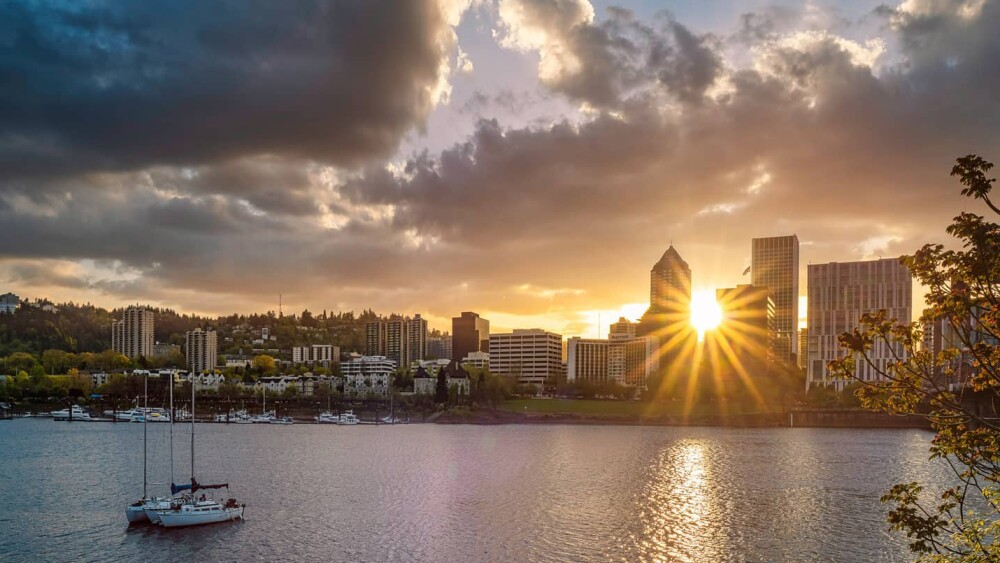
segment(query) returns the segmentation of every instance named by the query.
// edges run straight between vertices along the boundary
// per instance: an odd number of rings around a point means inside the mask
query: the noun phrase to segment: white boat
[[[147,495],[148,483],[147,458],[148,442],[148,436],[145,417],[140,412],[139,416],[142,416],[143,428],[143,494],[140,499],[126,506],[126,517],[129,524],[145,522],[150,521],[145,511],[146,503],[151,500]],[[144,405],[148,398],[148,373],[144,379]],[[136,413],[137,409],[133,409],[131,420],[135,422]],[[141,412],[145,412],[145,407]]]
[[[328,411],[322,413],[315,419],[317,423],[324,424],[338,424],[340,419],[339,415],[334,414]]]
[[[337,423],[339,425],[355,425],[359,424],[359,420],[357,416],[351,411],[347,411],[340,415],[339,420]]]
[[[206,499],[189,502],[168,510],[159,511],[159,525],[166,527],[179,527],[209,524],[238,520],[242,518],[245,506],[238,503],[234,498],[230,498],[223,504],[211,499]]]
[[[287,425],[294,424],[294,420],[290,417],[286,416],[284,417],[278,418],[270,420],[270,424],[274,424]]]
[[[228,489],[228,483],[211,485],[201,485],[194,479],[195,467],[195,426],[194,422],[195,402],[195,389],[192,385],[191,407],[191,481],[189,485],[177,485],[171,482],[171,493],[175,495],[189,491],[185,496],[171,501],[169,509],[156,509],[154,517],[158,516],[158,524],[165,527],[181,527],[202,525],[242,519],[245,504],[239,504],[234,498],[230,498],[223,504],[209,498],[204,493],[197,499],[193,496],[200,490],[207,490],[224,488]]]
[[[273,421],[276,417],[274,411],[272,411],[259,415],[254,416],[249,420],[253,423],[269,423]]]
[[[58,421],[77,420],[87,421],[92,420],[91,416],[83,409],[78,405],[72,405],[71,409],[63,409],[55,411],[51,411],[51,415],[53,419]]]

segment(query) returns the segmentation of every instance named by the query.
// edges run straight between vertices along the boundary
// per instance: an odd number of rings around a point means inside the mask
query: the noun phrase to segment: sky
[[[744,283],[751,238],[796,233],[801,241],[801,290],[805,293],[806,264],[900,256],[931,242],[948,242],[944,229],[958,212],[977,210],[948,175],[955,158],[970,153],[1000,159],[1000,0],[916,0],[877,2],[490,0],[324,1],[278,2],[23,2],[0,6],[0,292],[108,306],[141,303],[210,315],[277,310],[280,294],[284,312],[355,310],[424,315],[433,328],[450,329],[450,317],[471,309],[491,320],[493,330],[538,327],[569,335],[598,336],[620,314],[636,319],[648,303],[649,269],[671,243],[691,266],[696,292]]]

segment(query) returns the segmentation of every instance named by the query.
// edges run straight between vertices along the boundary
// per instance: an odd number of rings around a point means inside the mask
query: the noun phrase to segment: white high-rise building
[[[130,358],[149,357],[154,357],[154,312],[149,308],[138,306],[129,306],[123,313],[122,320],[113,322],[112,329],[112,349],[117,352]]]
[[[844,388],[851,381],[830,379],[826,362],[845,356],[845,351],[839,346],[838,335],[858,327],[862,314],[886,310],[888,316],[904,324],[910,323],[912,314],[912,279],[910,271],[896,259],[883,259],[870,261],[808,265],[808,333],[807,388],[815,384],[832,383],[838,388]],[[888,344],[879,340],[868,354],[878,370],[858,361],[856,376],[864,381],[880,380],[877,371],[884,371],[887,364],[896,357],[905,358],[905,352],[900,344]]]
[[[519,383],[542,385],[550,378],[558,378],[565,374],[562,359],[562,339],[561,335],[538,329],[515,329],[512,333],[490,334],[489,343],[490,370],[503,375],[516,377]]]
[[[193,374],[199,374],[213,371],[216,367],[218,358],[217,347],[217,333],[213,330],[206,331],[199,328],[186,333],[185,347],[188,369]]]
[[[753,286],[762,286],[767,287],[775,308],[775,329],[774,354],[777,361],[792,364],[793,356],[798,354],[799,242],[796,235],[783,236],[752,239],[751,274]]]
[[[309,346],[297,346],[292,348],[292,364],[316,364],[327,367],[339,360],[339,347],[328,344],[316,344]]]

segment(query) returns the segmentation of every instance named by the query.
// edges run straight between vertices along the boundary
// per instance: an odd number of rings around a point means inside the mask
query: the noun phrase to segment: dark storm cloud
[[[497,120],[481,120],[468,138],[439,153],[416,153],[398,167],[376,161],[356,173],[295,157],[299,152],[279,134],[274,150],[232,152],[210,162],[48,178],[6,178],[0,185],[0,220],[5,238],[4,256],[23,260],[119,261],[142,277],[121,288],[211,308],[244,304],[257,310],[276,293],[293,294],[314,306],[329,301],[448,316],[468,306],[517,314],[552,313],[643,298],[649,266],[672,239],[702,282],[713,273],[739,277],[752,237],[798,232],[805,263],[911,251],[927,240],[943,240],[942,226],[964,205],[947,173],[954,157],[974,152],[1000,161],[1000,41],[1000,3],[992,0],[970,15],[960,11],[969,3],[909,2],[924,11],[883,10],[885,41],[899,50],[879,56],[879,45],[847,40],[814,25],[797,32],[801,14],[768,12],[746,17],[747,24],[731,37],[701,36],[665,16],[649,24],[620,9],[595,24],[582,2],[549,2],[548,11],[522,11],[516,23],[535,31],[516,46],[542,51],[542,84],[554,94],[590,106],[582,119],[512,128]],[[503,91],[474,96],[469,111],[502,104]],[[747,64],[730,64],[724,51],[736,43],[749,47]],[[33,137],[7,135],[5,143],[37,148],[50,130]],[[97,146],[100,154],[128,162],[134,152]],[[116,286],[90,281],[88,287],[111,292]]]
[[[274,2],[64,3],[2,3],[0,18],[0,175],[35,175],[95,169],[126,169],[166,163],[198,163],[256,154],[295,155],[348,166],[390,153],[404,133],[422,121],[434,103],[433,94],[451,33],[436,0],[297,1]]]

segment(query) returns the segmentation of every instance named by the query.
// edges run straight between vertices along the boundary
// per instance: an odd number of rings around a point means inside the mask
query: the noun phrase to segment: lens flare
[[[707,290],[693,292],[691,304],[691,314],[690,321],[692,326],[700,333],[716,328],[722,320],[723,316],[722,308],[716,301],[714,291]]]

